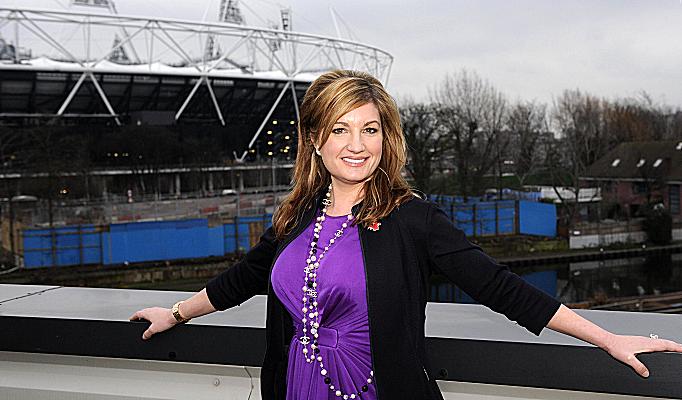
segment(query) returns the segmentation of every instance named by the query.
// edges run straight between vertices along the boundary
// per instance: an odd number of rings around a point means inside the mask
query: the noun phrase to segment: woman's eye
[[[374,128],[368,128],[367,127],[366,132],[370,134],[374,134],[378,132],[378,129]]]
[[[335,128],[331,131],[336,134],[341,134],[345,132],[345,129],[343,128]]]

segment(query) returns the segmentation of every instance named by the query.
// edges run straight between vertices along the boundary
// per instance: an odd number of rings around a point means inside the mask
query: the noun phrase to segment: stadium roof
[[[162,119],[170,123],[186,121],[212,121],[251,138],[238,159],[243,159],[257,142],[260,134],[273,119],[298,119],[298,105],[309,83],[322,73],[336,68],[364,70],[387,83],[393,59],[389,53],[379,48],[356,41],[282,29],[261,28],[224,22],[203,22],[142,16],[105,15],[97,13],[0,7],[0,58],[5,59],[0,64],[0,120],[24,121],[37,118],[96,118],[121,125],[140,122],[135,113],[143,113],[151,119]],[[71,32],[67,38],[60,37],[60,32]]]
[[[174,66],[158,62],[142,64],[119,64],[107,60],[88,62],[81,64],[68,61],[58,61],[44,56],[22,61],[18,64],[9,60],[0,63],[0,70],[8,70],[70,72],[81,72],[88,70],[97,73],[107,73],[145,75],[164,75],[191,76],[206,75],[212,78],[235,78],[288,81],[311,82],[321,73],[302,72],[292,76],[288,76],[280,70],[247,72],[239,68],[226,69],[210,68],[210,64],[191,66]]]

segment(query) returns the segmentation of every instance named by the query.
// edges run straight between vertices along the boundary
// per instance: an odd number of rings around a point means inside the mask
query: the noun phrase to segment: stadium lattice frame
[[[137,77],[161,76],[182,78],[187,88],[176,92],[177,100],[171,104],[174,121],[180,120],[200,88],[207,92],[214,115],[224,127],[227,123],[225,114],[232,107],[220,103],[224,97],[215,95],[220,86],[233,85],[235,81],[255,80],[258,85],[277,92],[274,102],[264,107],[265,112],[243,153],[234,157],[242,161],[261,133],[275,110],[285,97],[292,103],[297,117],[301,89],[297,84],[307,85],[322,72],[337,68],[366,70],[387,84],[393,60],[392,55],[377,47],[350,40],[306,33],[217,22],[201,22],[176,19],[57,10],[44,10],[0,7],[0,38],[4,44],[12,47],[12,51],[0,52],[0,74],[28,72],[48,74],[52,72],[67,73],[76,80],[54,95],[59,97],[58,106],[51,109],[4,110],[0,105],[0,118],[27,118],[34,117],[63,118],[74,117],[107,118],[120,125],[130,109],[120,111],[104,84],[104,77],[129,77],[131,82]],[[93,87],[90,97],[98,97],[103,107],[83,107],[74,113],[67,112],[86,81]],[[0,95],[7,94],[0,84]],[[70,33],[66,41],[59,38]],[[35,52],[42,54],[34,58]]]

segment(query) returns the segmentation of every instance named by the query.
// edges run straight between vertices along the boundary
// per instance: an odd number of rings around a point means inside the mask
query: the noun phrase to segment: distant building
[[[567,187],[559,187],[540,185],[524,185],[524,189],[538,193],[538,199],[550,200],[556,204],[560,204],[564,202],[575,202],[575,189]],[[598,202],[602,200],[600,187],[581,187],[578,193],[578,203],[585,203]]]
[[[643,205],[662,203],[675,219],[682,219],[682,211],[680,205],[680,189],[682,185],[682,141],[659,141],[657,142],[630,142],[622,143],[588,168],[585,174],[580,179],[592,185],[596,182],[602,189],[602,196],[608,212],[604,217],[633,217],[640,216]]]

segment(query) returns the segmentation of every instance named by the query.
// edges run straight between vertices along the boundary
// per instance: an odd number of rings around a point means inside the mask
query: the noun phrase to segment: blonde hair
[[[379,164],[370,178],[364,184],[364,198],[354,221],[361,226],[366,226],[385,217],[397,206],[413,196],[410,186],[402,176],[401,172],[407,160],[406,144],[400,121],[400,117],[396,103],[376,78],[364,72],[345,70],[334,70],[318,77],[307,90],[300,108],[300,118],[298,126],[298,149],[292,177],[292,190],[283,201],[273,216],[273,228],[278,239],[285,238],[299,221],[303,214],[305,207],[312,206],[316,196],[331,183],[331,176],[315,153],[315,146],[320,147],[326,142],[336,121],[348,112],[368,103],[373,103],[378,109],[383,133],[382,156]]]

